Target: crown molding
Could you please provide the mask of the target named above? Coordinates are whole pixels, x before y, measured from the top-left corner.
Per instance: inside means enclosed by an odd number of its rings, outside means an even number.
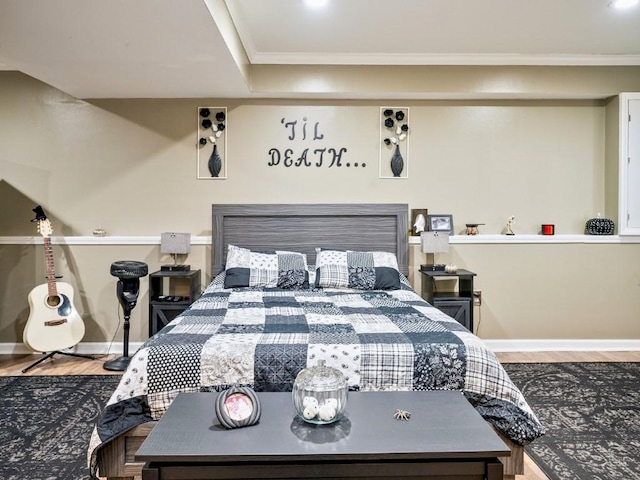
[[[353,53],[292,53],[288,52],[268,53],[261,53],[253,51],[248,53],[252,65],[384,65],[397,66],[416,65],[502,66],[640,66],[640,55],[551,55],[511,54],[419,54],[403,53],[385,54],[377,53],[373,54]]]

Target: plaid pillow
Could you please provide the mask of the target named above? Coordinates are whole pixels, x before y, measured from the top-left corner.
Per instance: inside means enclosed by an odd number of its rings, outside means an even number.
[[[287,289],[307,288],[308,284],[308,277],[306,259],[306,255],[297,252],[271,251],[259,252],[229,244],[228,249],[224,284],[224,288],[245,287],[269,287]]]
[[[354,251],[320,250],[316,258],[316,287],[343,288],[349,288],[361,290],[373,290],[400,289],[400,277],[398,269],[397,259],[393,253],[383,252],[360,252]]]

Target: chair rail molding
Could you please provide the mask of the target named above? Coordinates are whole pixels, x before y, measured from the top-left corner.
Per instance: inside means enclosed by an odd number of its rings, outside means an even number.
[[[66,245],[161,245],[161,235],[154,236],[106,236],[102,237],[90,236],[51,236],[51,244]],[[0,244],[16,245],[27,244],[43,244],[43,237],[39,236],[0,236]],[[211,236],[191,236],[191,245],[211,245]]]

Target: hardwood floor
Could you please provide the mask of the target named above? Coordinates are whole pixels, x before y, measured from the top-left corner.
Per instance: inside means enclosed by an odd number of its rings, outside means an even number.
[[[115,355],[95,355],[93,360],[57,354],[52,358],[45,361],[31,369],[27,373],[21,371],[42,358],[40,354],[14,354],[12,355],[0,355],[0,376],[7,376],[34,375],[91,375],[112,374],[121,375],[123,372],[114,372],[106,370],[102,367],[104,362],[115,357]]]
[[[96,356],[94,360],[58,355],[45,361],[26,373],[22,373],[22,369],[27,367],[39,359],[39,355],[21,354],[19,355],[0,355],[0,375],[5,376],[32,375],[94,375],[98,374],[113,375],[118,375],[122,373],[108,371],[103,368],[103,363],[114,356]],[[504,352],[495,354],[502,363],[562,362],[640,362],[640,350],[631,352]],[[548,480],[547,476],[525,455],[525,475],[515,477],[519,480]]]
[[[500,362],[505,363],[542,363],[565,362],[640,362],[640,351],[621,352],[617,351],[609,352],[497,352],[496,355]]]

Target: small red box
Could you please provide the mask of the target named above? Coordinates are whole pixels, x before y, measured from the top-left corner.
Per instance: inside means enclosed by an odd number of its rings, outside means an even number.
[[[541,231],[542,235],[554,235],[555,233],[555,225],[553,224],[542,224],[541,227]]]

